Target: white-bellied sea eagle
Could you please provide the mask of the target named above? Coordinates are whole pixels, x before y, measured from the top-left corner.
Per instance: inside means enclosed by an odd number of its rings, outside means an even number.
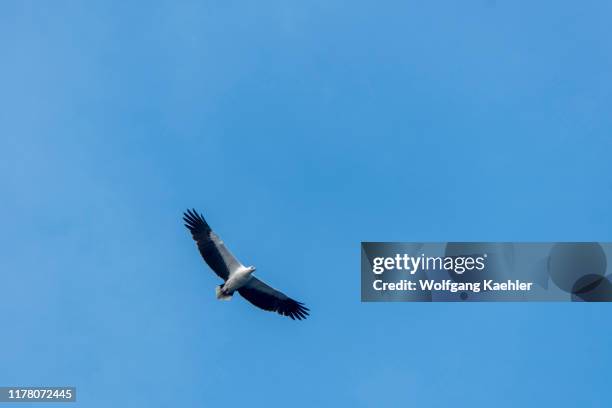
[[[293,319],[305,319],[309,314],[309,309],[302,303],[295,301],[279,291],[274,289],[252,275],[255,270],[254,266],[246,267],[235,258],[222,241],[212,230],[202,215],[193,210],[187,210],[184,214],[185,225],[191,233],[201,255],[210,268],[223,280],[224,284],[216,287],[216,295],[219,300],[230,300],[235,291],[255,306],[268,311],[273,311]]]

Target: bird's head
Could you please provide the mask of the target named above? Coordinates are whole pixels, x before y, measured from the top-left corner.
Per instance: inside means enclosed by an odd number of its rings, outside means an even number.
[[[256,270],[255,266],[250,266],[246,268],[248,269],[247,270],[249,274],[252,274]]]

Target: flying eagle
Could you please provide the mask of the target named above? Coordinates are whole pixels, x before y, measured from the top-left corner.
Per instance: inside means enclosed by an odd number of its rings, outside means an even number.
[[[192,235],[201,255],[210,268],[223,280],[224,284],[216,287],[216,295],[218,300],[230,300],[235,291],[251,303],[256,306],[267,311],[273,311],[293,319],[305,319],[309,314],[309,309],[302,303],[295,301],[279,291],[274,289],[252,275],[256,268],[252,266],[246,267],[239,262],[226,247],[223,242],[212,230],[202,215],[193,210],[187,210],[184,214],[185,225]]]

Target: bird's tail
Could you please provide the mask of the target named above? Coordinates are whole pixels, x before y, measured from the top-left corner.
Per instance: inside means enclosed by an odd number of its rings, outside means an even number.
[[[232,299],[233,293],[229,294],[228,294],[222,290],[223,285],[219,285],[221,286],[217,286],[215,290],[216,292],[216,296],[218,300],[228,301]]]

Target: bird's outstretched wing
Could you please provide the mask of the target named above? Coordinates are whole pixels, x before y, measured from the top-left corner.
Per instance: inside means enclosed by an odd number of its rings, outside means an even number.
[[[285,316],[288,316],[292,319],[305,319],[309,314],[309,309],[302,303],[296,301],[290,298],[281,292],[274,289],[253,276],[246,285],[238,289],[239,293],[252,304],[262,309],[269,311],[273,311]]]
[[[243,266],[231,253],[224,244],[222,240],[214,233],[202,215],[193,210],[187,210],[184,214],[183,220],[185,221],[185,225],[192,235],[204,260],[217,275],[224,280],[227,280],[231,273]]]

